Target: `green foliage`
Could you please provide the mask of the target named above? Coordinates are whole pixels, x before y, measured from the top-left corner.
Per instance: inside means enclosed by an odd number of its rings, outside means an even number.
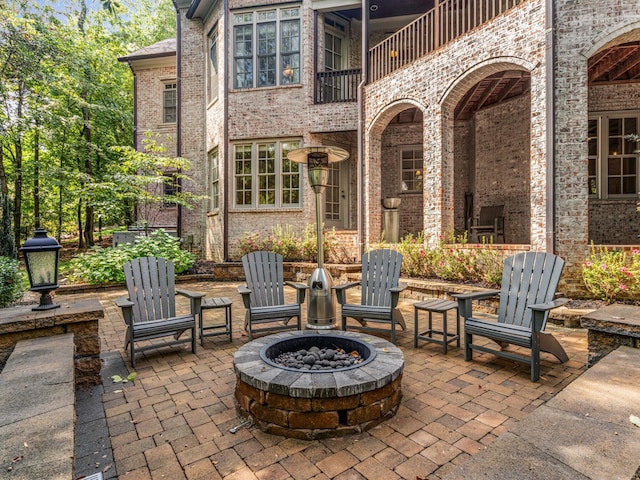
[[[126,383],[130,382],[135,383],[135,378],[137,377],[137,373],[135,372],[131,372],[127,377],[123,377],[119,375],[112,375],[112,381],[115,383]]]
[[[394,248],[403,254],[402,274],[411,277],[437,278],[448,281],[481,283],[491,286],[500,286],[503,264],[503,257],[499,252],[493,249],[482,249],[469,247],[464,236],[456,237],[452,235],[447,236],[447,241],[441,238],[436,245],[426,245],[422,232],[415,236],[410,234],[402,238],[398,244],[388,245],[383,242],[378,242],[370,248]]]
[[[582,266],[582,275],[585,286],[595,297],[610,303],[617,299],[627,298],[634,293],[640,291],[640,251],[634,249],[630,259],[624,251],[609,251],[607,247],[601,246],[597,249],[592,242],[590,255]]]
[[[317,238],[314,224],[308,224],[302,232],[298,233],[294,231],[291,225],[284,226],[278,225],[272,228],[271,233],[265,236],[258,233],[252,233],[246,232],[237,242],[236,246],[242,256],[253,251],[271,251],[281,254],[285,261],[317,261]],[[332,253],[336,250],[337,241],[335,230],[332,229],[323,233],[324,258],[330,261]]]
[[[9,258],[0,255],[0,308],[4,308],[20,298],[24,291],[24,276],[19,269],[17,260]]]
[[[131,259],[148,256],[157,256],[173,261],[176,273],[181,273],[189,269],[195,262],[195,255],[180,248],[180,240],[168,234],[162,230],[158,230],[145,237],[137,237],[135,242],[130,244],[122,244],[116,247],[103,248],[99,247],[94,247],[84,254],[79,255],[71,261],[65,274],[70,281],[85,282],[91,284],[99,284],[111,282],[124,282],[123,265]]]
[[[129,65],[116,59],[143,47],[175,36],[176,13],[171,0],[113,0],[60,2],[55,0],[32,2],[9,0],[3,3],[0,27],[0,115],[2,160],[10,197],[16,210],[16,231],[32,230],[35,217],[34,183],[39,180],[40,223],[59,238],[62,234],[76,232],[79,221],[90,226],[89,218],[79,219],[77,215],[93,216],[104,224],[117,223],[133,211],[133,204],[124,196],[103,194],[109,189],[100,187],[111,180],[122,158],[111,147],[119,145],[133,145],[133,80]],[[105,8],[95,8],[98,3]]]

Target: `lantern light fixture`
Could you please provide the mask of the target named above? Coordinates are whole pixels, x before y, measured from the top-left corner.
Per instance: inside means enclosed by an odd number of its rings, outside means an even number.
[[[34,233],[34,237],[27,240],[19,250],[24,254],[26,266],[31,287],[30,290],[41,294],[40,303],[32,310],[47,310],[57,308],[61,305],[53,303],[50,293],[59,287],[58,282],[59,251],[62,247],[55,239],[47,236],[47,231],[43,228],[37,228]]]

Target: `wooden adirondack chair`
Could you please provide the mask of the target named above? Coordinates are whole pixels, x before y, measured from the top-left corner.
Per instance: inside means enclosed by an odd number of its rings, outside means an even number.
[[[362,257],[362,282],[353,282],[333,287],[337,295],[337,299],[341,306],[342,326],[343,331],[347,329],[347,316],[359,321],[362,326],[351,326],[355,329],[390,333],[388,329],[369,327],[368,322],[391,324],[391,342],[395,344],[395,328],[398,323],[404,331],[406,326],[401,314],[397,307],[400,293],[407,287],[403,284],[399,284],[402,256],[399,252],[388,249],[380,249],[365,253]],[[347,289],[359,285],[361,286],[361,304],[351,304],[347,302]]]
[[[304,301],[307,288],[307,285],[296,282],[284,281],[283,264],[283,256],[273,252],[260,251],[250,253],[241,258],[247,285],[238,287],[238,291],[242,296],[243,302],[246,309],[245,324],[250,341],[254,332],[274,331],[291,328],[288,323],[292,318],[297,317],[297,329],[301,330],[301,305]],[[296,303],[285,303],[284,289],[285,285],[295,288],[297,292]],[[283,324],[270,326],[256,330],[253,325],[266,323],[273,324],[279,321]]]
[[[122,310],[124,320],[127,326],[125,342],[125,350],[130,347],[131,366],[135,368],[135,353],[158,347],[192,342],[192,352],[196,354],[196,317],[200,312],[201,299],[206,295],[201,293],[175,289],[174,263],[163,258],[150,257],[135,258],[125,264],[124,268],[128,297],[117,299],[116,303]],[[175,299],[176,293],[190,298],[190,314],[176,316]],[[135,349],[136,342],[171,336],[172,340],[161,343],[156,343]],[[186,330],[191,330],[191,337],[180,338]]]
[[[549,333],[544,331],[550,310],[566,303],[568,299],[554,299],[556,290],[565,262],[555,255],[541,252],[527,252],[505,258],[501,289],[478,293],[458,294],[452,295],[458,299],[460,315],[464,318],[464,338],[465,360],[472,360],[472,349],[488,352],[514,360],[531,364],[531,381],[538,381],[540,374],[540,351],[552,353],[562,364],[569,358],[559,342]],[[499,294],[499,305],[497,321],[482,320],[473,317],[472,300],[487,298]],[[503,350],[509,344],[517,345],[531,350],[530,357]],[[474,336],[486,337],[496,342],[501,348],[497,349],[474,343]]]
[[[487,206],[481,207],[478,218],[469,218],[468,232],[470,241],[480,241],[482,237],[490,237],[494,242],[499,242],[501,236],[503,244],[505,241],[504,216],[504,204],[497,206]]]

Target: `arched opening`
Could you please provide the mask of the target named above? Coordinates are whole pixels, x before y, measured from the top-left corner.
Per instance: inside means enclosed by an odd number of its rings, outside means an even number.
[[[640,142],[635,141],[640,133],[640,29],[634,29],[606,43],[588,59],[588,131],[586,136],[588,145],[589,240],[597,244],[636,244],[640,230],[637,210],[640,191]]]
[[[531,204],[532,200],[531,159],[531,74],[518,66],[494,64],[471,73],[450,92],[443,106],[443,151],[444,161],[443,172],[451,172],[452,180],[442,182],[444,190],[449,184],[454,196],[449,201],[453,208],[453,218],[443,224],[457,235],[469,232],[468,242],[484,242],[520,244],[530,244],[531,232]],[[487,233],[474,235],[475,230],[469,230],[470,223],[490,207],[501,207],[505,234],[495,236]]]
[[[403,102],[393,105],[379,115],[369,131],[369,154],[370,181],[368,187],[371,200],[369,211],[369,241],[375,241],[381,238],[387,241],[393,241],[411,234],[416,235],[424,229],[423,211],[424,169],[423,111],[415,105]],[[395,213],[389,210],[395,210],[390,203],[382,201],[389,198],[401,199]]]

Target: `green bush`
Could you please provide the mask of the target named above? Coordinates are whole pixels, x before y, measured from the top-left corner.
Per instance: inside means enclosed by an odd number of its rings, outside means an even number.
[[[166,233],[162,229],[152,233],[147,237],[136,237],[135,243],[125,244],[108,248],[94,247],[86,253],[78,256],[71,261],[65,274],[70,281],[97,284],[112,282],[124,282],[123,264],[134,258],[149,256],[163,257],[174,262],[176,273],[181,273],[189,269],[195,262],[195,255],[181,248],[179,239]]]
[[[440,238],[436,245],[427,245],[421,232],[413,237],[412,233],[404,237],[396,244],[390,245],[382,241],[371,244],[371,249],[384,248],[392,248],[397,250],[403,255],[402,274],[409,277],[437,278],[448,281],[481,283],[494,287],[499,286],[501,282],[503,263],[503,257],[501,253],[493,249],[468,248],[466,236],[447,235],[447,240]]]
[[[627,298],[640,290],[640,251],[634,250],[630,259],[624,251],[609,251],[606,247],[602,246],[596,249],[592,242],[591,249],[591,254],[581,268],[584,283],[588,291],[598,298],[610,303],[617,299]]]
[[[18,267],[18,261],[4,256],[0,256],[0,308],[4,308],[20,298],[25,290],[24,285],[24,276]]]
[[[270,234],[263,236],[259,233],[252,233],[246,232],[238,241],[236,246],[242,256],[254,251],[270,251],[281,254],[285,261],[317,261],[317,238],[314,224],[308,224],[301,233],[296,233],[290,225],[283,227],[279,225],[273,227]],[[324,232],[323,237],[324,258],[328,260],[336,247],[337,241],[334,229]]]

